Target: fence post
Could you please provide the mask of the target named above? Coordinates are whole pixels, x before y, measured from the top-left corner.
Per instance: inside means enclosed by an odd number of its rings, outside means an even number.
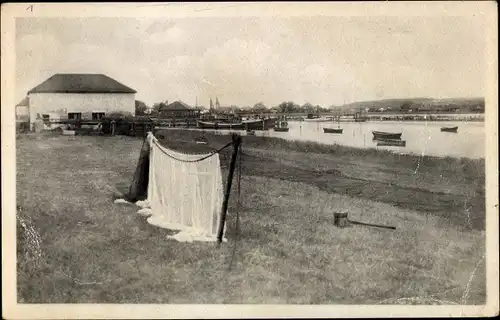
[[[217,239],[219,246],[222,241],[226,219],[227,213],[228,202],[230,194],[233,176],[235,168],[238,151],[242,140],[241,136],[237,134],[233,134],[232,137],[233,145],[233,149],[227,181],[225,193],[222,206],[220,221],[218,231]]]

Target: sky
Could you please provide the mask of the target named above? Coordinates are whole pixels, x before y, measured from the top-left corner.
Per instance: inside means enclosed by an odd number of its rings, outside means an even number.
[[[286,100],[301,104],[307,102],[324,107],[359,101],[393,98],[426,97],[443,98],[484,96],[485,52],[485,24],[480,16],[446,17],[442,16],[414,17],[363,16],[353,17],[251,17],[143,18],[16,18],[16,100],[22,100],[26,92],[56,73],[103,73],[136,90],[136,98],[151,106],[154,102],[181,100],[191,105],[209,106],[209,98],[218,98],[221,105],[252,106],[260,101],[270,108]]]

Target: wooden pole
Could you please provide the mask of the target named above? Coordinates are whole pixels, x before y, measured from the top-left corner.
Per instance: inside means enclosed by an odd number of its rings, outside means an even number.
[[[359,222],[358,221],[348,220],[350,223],[360,225],[376,227],[380,228],[391,229],[395,230],[397,228],[392,226],[387,226],[375,224]]]
[[[231,159],[224,198],[223,201],[221,214],[218,231],[217,239],[219,246],[222,241],[226,219],[228,203],[230,193],[231,189],[232,181],[235,168],[238,151],[242,138],[237,134],[232,134],[233,148],[233,153]]]

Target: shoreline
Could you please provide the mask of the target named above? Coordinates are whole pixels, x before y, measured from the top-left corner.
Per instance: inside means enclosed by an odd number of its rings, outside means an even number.
[[[429,120],[413,120],[391,119],[386,119],[382,120],[378,119],[367,119],[366,121],[360,122],[353,121],[347,120],[340,120],[340,123],[356,123],[361,124],[365,123],[396,122],[420,123],[433,122],[431,123],[452,122],[472,122],[476,123],[480,122],[483,123],[486,121],[483,119],[474,119],[470,120],[464,119],[437,119],[433,120],[427,119]],[[303,121],[295,119],[291,119],[287,122],[309,122],[313,123],[320,122],[320,123],[324,122],[328,123],[333,121],[332,120],[310,121]],[[337,122],[339,121],[335,121],[335,123]]]
[[[357,121],[346,119],[342,119],[334,122],[347,123],[360,123],[360,124],[368,122],[368,123],[381,122],[408,122],[412,123],[425,122],[439,123],[444,122],[473,122],[475,123],[480,122],[485,123],[485,118],[473,119],[465,119],[461,118],[455,119],[426,119],[428,120],[420,119],[411,120],[409,119],[392,118],[382,119],[372,118],[370,119],[366,119],[366,121]],[[320,122],[330,122],[333,120],[315,120],[317,121],[312,120],[306,121],[308,120],[302,120],[295,118],[291,118],[286,121],[293,122],[309,122],[313,123]]]
[[[244,161],[249,165],[244,165],[248,175],[264,176],[269,178],[278,177],[287,181],[298,181],[314,185],[330,193],[343,194],[389,204],[406,209],[411,208],[426,214],[436,215],[449,220],[451,224],[478,229],[484,229],[485,213],[485,159],[478,159],[408,155],[398,154],[384,150],[355,148],[338,145],[326,145],[315,142],[292,141],[271,137],[244,136],[242,146]],[[190,146],[186,143],[200,137],[200,133],[195,131],[167,131],[164,139],[159,138],[167,146],[178,151],[215,150],[226,144],[230,139],[230,135],[223,135],[204,132],[210,145]],[[223,159],[229,159],[231,152],[228,148],[223,155]],[[467,222],[463,214],[471,214],[472,220]],[[471,211],[465,210],[466,206],[472,206]]]
[[[343,153],[350,152],[358,156],[379,154],[385,157],[398,157],[398,161],[402,157],[416,157],[420,159],[424,158],[426,159],[439,161],[440,160],[452,161],[453,159],[461,161],[484,161],[486,157],[467,157],[463,156],[459,157],[451,156],[427,155],[422,155],[417,153],[407,152],[396,152],[391,150],[372,148],[365,148],[348,146],[340,144],[328,144],[314,141],[300,140],[296,139],[292,140],[280,137],[260,136],[247,136],[244,131],[214,130],[210,130],[182,128],[158,128],[155,132],[167,131],[178,132],[202,133],[206,136],[208,134],[212,136],[226,136],[230,137],[233,132],[243,137],[245,141],[250,141],[254,146],[260,140],[264,142],[263,146],[273,146],[281,148],[290,148],[299,151],[309,151],[314,150],[314,152],[325,153],[339,152]]]

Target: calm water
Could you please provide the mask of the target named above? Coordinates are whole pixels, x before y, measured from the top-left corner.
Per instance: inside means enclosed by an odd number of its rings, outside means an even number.
[[[446,122],[442,121],[436,122],[420,122],[414,121],[398,122],[394,121],[378,122],[351,123],[347,122],[338,124],[331,122],[309,122],[289,121],[289,132],[261,131],[255,131],[257,136],[277,137],[292,140],[310,141],[327,144],[336,144],[361,148],[372,148],[389,150],[399,153],[410,153],[422,155],[479,158],[485,158],[485,133],[484,122],[464,122],[460,121]],[[406,147],[378,146],[373,139],[372,131],[380,131],[396,133],[402,133],[401,139],[406,141]],[[322,128],[327,127],[337,128],[339,125],[343,130],[343,134],[324,133]],[[458,126],[458,133],[441,132],[440,127],[453,127]],[[205,130],[223,134],[231,133],[229,130]],[[244,135],[243,131],[237,131]]]
[[[324,122],[318,123],[289,121],[290,132],[276,132],[271,130],[267,132],[256,132],[256,135],[279,137],[287,139],[310,141],[329,144],[337,144],[362,148],[373,148],[391,150],[395,152],[442,156],[477,158],[485,158],[485,131],[483,122],[376,122],[354,123],[332,123]],[[372,130],[398,133],[402,133],[401,139],[406,141],[406,147],[397,147],[377,146],[372,134]],[[323,127],[338,128],[343,128],[343,134],[331,134],[323,132]],[[441,132],[439,128],[458,126],[458,133]]]

